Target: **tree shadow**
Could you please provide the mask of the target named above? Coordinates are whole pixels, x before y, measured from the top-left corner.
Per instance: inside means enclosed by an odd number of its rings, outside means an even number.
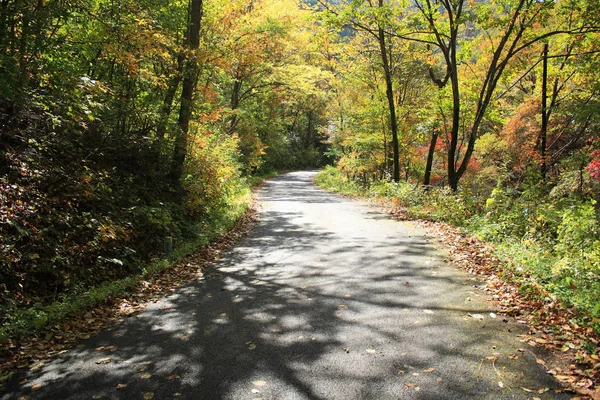
[[[443,255],[424,238],[393,221],[379,219],[377,214],[365,215],[354,224],[344,220],[332,226],[329,220],[340,210],[349,215],[362,212],[355,203],[342,199],[330,201],[320,194],[304,194],[310,174],[294,173],[275,179],[265,190],[274,199],[281,199],[282,192],[297,200],[274,201],[262,211],[260,225],[205,272],[202,278],[186,285],[111,330],[90,339],[36,371],[25,374],[6,384],[1,400],[27,395],[32,399],[143,398],[143,393],[153,393],[154,398],[227,399],[388,399],[529,398],[520,386],[533,389],[558,387],[529,351],[518,353],[519,342],[505,331],[524,327],[489,317],[491,306],[480,299],[468,276],[443,263]],[[562,398],[558,394],[547,392],[539,397]],[[24,376],[29,380],[23,385],[17,384]],[[38,391],[30,391],[35,384],[42,385]]]

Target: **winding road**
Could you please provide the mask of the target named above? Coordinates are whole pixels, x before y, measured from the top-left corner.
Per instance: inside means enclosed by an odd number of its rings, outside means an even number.
[[[29,373],[27,384],[0,392],[1,400],[26,396],[30,399],[264,399],[495,399],[570,398],[551,389],[559,387],[537,362],[533,349],[518,340],[526,327],[493,315],[494,309],[478,287],[482,283],[445,262],[445,253],[434,245],[415,224],[395,221],[373,206],[322,191],[311,184],[314,172],[293,172],[266,182],[258,197],[262,208],[259,222],[249,234],[207,270],[201,279],[190,283],[117,326],[85,342],[36,371]],[[103,358],[110,358],[110,362],[96,363]]]

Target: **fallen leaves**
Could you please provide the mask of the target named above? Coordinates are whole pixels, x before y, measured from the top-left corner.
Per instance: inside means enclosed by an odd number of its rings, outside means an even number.
[[[104,358],[96,360],[95,363],[100,365],[101,364],[107,364],[112,362],[112,358],[108,357],[106,358]]]
[[[492,247],[474,237],[468,235],[445,223],[419,221],[426,229],[449,249],[449,261],[464,270],[479,277],[485,283],[479,288],[492,297],[496,310],[488,314],[490,319],[496,319],[501,313],[503,322],[508,322],[508,316],[513,316],[519,324],[527,325],[530,330],[521,340],[533,347],[543,347],[554,352],[555,357],[551,362],[561,364],[570,360],[571,367],[562,369],[556,366],[547,371],[552,374],[563,384],[583,398],[600,399],[600,358],[592,358],[600,352],[600,336],[591,328],[582,326],[575,322],[580,319],[572,309],[566,308],[546,294],[541,287],[533,282],[529,282],[528,297],[523,296],[517,285],[521,278],[513,276],[512,272],[499,266]],[[468,314],[469,317],[481,321],[485,319],[484,314]],[[536,362],[544,367],[549,368],[545,362],[536,358]],[[514,360],[520,357],[512,354],[509,359]],[[395,211],[390,213],[395,216]]]
[[[420,387],[415,384],[411,383],[404,383],[404,385],[405,387],[414,389],[415,392],[419,392],[420,391]]]

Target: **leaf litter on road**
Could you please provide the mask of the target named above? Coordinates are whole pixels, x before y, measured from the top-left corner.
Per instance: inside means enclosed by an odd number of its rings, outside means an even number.
[[[582,398],[600,400],[600,359],[595,358],[600,351],[600,336],[590,327],[583,326],[575,322],[579,319],[572,309],[565,307],[550,296],[546,296],[542,293],[534,293],[526,298],[511,279],[513,272],[502,269],[494,253],[492,246],[443,222],[417,221],[421,226],[427,229],[429,235],[442,243],[449,251],[449,262],[471,274],[475,275],[486,283],[478,288],[493,298],[493,304],[498,309],[488,314],[494,320],[500,313],[503,322],[508,322],[510,317],[515,317],[516,322],[529,326],[529,331],[522,341],[533,347],[541,346],[552,352],[553,359],[542,365],[562,384]],[[392,207],[390,214],[396,219],[406,219],[401,212]],[[468,317],[480,320],[486,319],[482,314],[473,314]]]

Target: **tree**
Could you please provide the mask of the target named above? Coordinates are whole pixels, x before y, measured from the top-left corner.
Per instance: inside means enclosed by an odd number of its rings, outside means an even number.
[[[199,65],[196,52],[198,50],[200,42],[200,33],[203,11],[203,0],[190,0],[189,17],[189,24],[187,29],[185,46],[186,50],[189,54],[186,58],[183,76],[181,99],[178,123],[180,129],[176,137],[173,155],[173,162],[171,172],[171,179],[178,184],[183,172],[183,167],[187,151],[189,125],[192,114],[193,108],[194,95],[199,73]]]
[[[470,3],[464,0],[416,0],[416,13],[410,13],[404,18],[402,26],[397,26],[394,34],[403,39],[421,43],[440,52],[444,73],[438,77],[432,67],[430,74],[432,81],[442,88],[450,81],[452,101],[452,118],[447,157],[448,184],[454,190],[467,169],[488,108],[493,101],[497,85],[509,63],[520,52],[545,39],[562,34],[583,34],[597,30],[597,26],[590,24],[589,19],[583,18],[574,26],[569,27],[554,20],[552,25],[548,23],[551,17],[560,18],[557,14],[564,13],[571,16],[570,21],[579,8],[577,2],[566,2],[558,4],[553,1],[521,0],[509,0],[496,4]],[[486,60],[486,64],[481,71],[481,82],[474,98],[474,112],[471,118],[467,118],[463,107],[465,100],[461,93],[461,72],[469,61],[466,54],[459,54],[463,48],[468,48],[467,42],[472,39],[475,30],[481,30],[489,40],[488,54],[480,54],[478,58]],[[461,132],[465,138],[461,141]]]
[[[378,44],[381,67],[385,80],[386,96],[389,115],[389,121],[392,139],[393,169],[392,179],[397,183],[400,179],[399,141],[398,123],[394,93],[393,77],[391,63],[391,46],[389,46],[389,21],[395,8],[393,3],[385,3],[384,0],[377,0],[376,4],[372,0],[364,1],[354,1],[345,6],[335,7],[325,2],[319,0],[319,4],[327,10],[329,21],[340,28],[347,25],[356,30],[365,32]]]

